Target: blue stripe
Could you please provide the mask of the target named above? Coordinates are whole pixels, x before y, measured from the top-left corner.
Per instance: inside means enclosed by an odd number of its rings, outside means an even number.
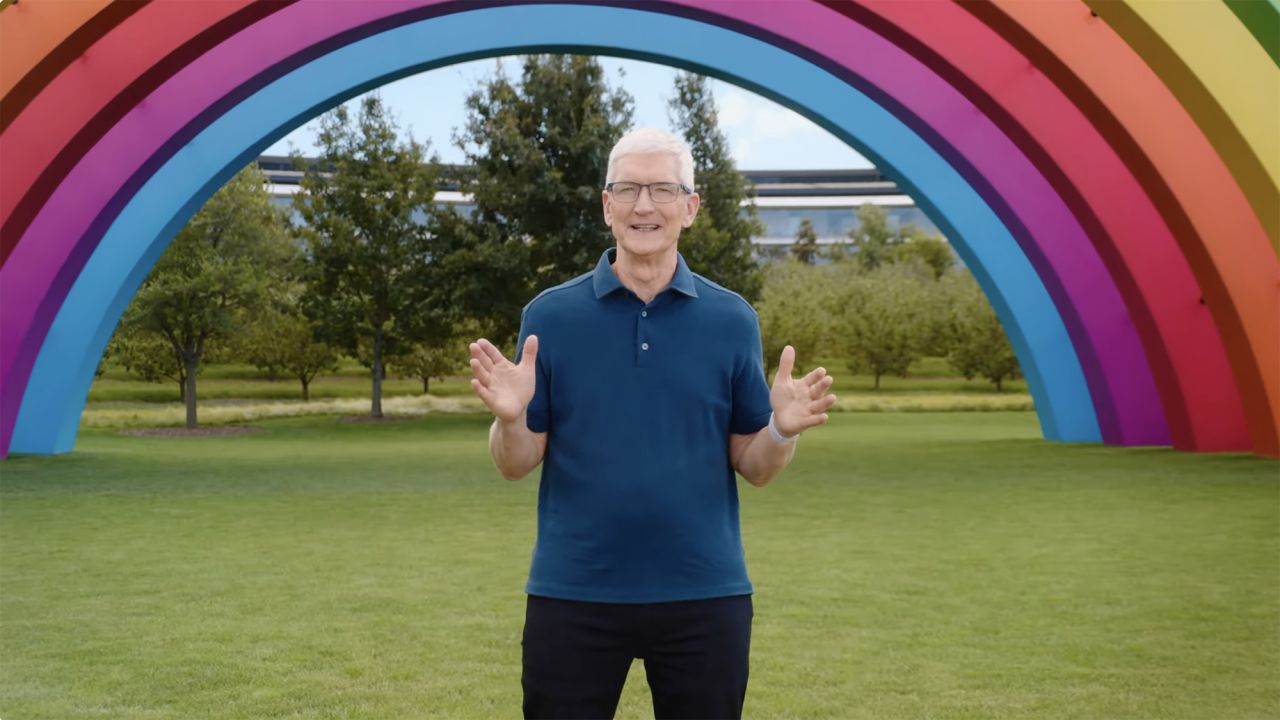
[[[283,76],[215,120],[155,173],[112,224],[73,286],[41,348],[18,415],[10,451],[43,454],[70,451],[97,363],[126,305],[174,234],[224,182],[272,143],[327,108],[380,85],[430,69],[487,56],[549,51],[618,55],[687,68],[748,88],[800,112],[861,152],[906,188],[948,237],[991,300],[1020,360],[1046,439],[1097,443],[1102,438],[1085,378],[1059,313],[1020,247],[989,206],[926,142],[868,97],[822,69],[783,50],[738,33],[699,22],[640,10],[578,5],[533,5],[482,9],[418,22],[378,34],[337,50]]]

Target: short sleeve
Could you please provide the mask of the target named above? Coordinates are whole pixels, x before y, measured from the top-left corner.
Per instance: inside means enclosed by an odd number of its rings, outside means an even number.
[[[546,365],[547,355],[545,348],[540,345],[535,370],[536,382],[534,396],[527,409],[527,426],[530,431],[538,433],[547,433],[549,426],[549,376]],[[529,335],[538,335],[540,342],[546,339],[526,306],[522,316],[521,326],[516,348],[515,362],[519,363],[522,357],[524,344]]]
[[[733,380],[733,391],[730,433],[745,435],[756,433],[767,425],[771,414],[770,389],[767,383],[763,359],[763,349],[758,318],[752,310],[744,336],[744,345],[741,349]]]

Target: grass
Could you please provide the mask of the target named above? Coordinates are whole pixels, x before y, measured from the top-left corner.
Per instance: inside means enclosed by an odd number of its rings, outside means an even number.
[[[301,384],[287,375],[273,379],[249,365],[210,365],[202,369],[197,382],[197,393],[200,400],[301,401]],[[120,368],[112,366],[93,383],[88,398],[89,404],[131,402],[158,403],[177,403],[179,399],[178,383],[170,381],[155,383],[141,381]],[[352,361],[345,361],[336,373],[319,377],[311,384],[311,397],[318,400],[368,399],[371,391],[369,371]],[[392,377],[384,380],[384,397],[422,395],[421,380]],[[469,385],[462,376],[456,376],[443,383],[436,381],[431,382],[431,394],[447,397],[472,394]]]
[[[371,410],[368,398],[319,400],[306,403],[298,401],[256,401],[250,400],[202,401],[198,411],[200,426],[239,424],[274,418],[326,415],[367,416]],[[81,428],[177,427],[185,424],[185,406],[178,403],[115,402],[94,404],[82,413]],[[488,413],[477,397],[457,396],[403,396],[384,398],[383,413],[390,416],[413,416],[431,413]]]
[[[1039,440],[1033,413],[844,413],[804,438],[795,464],[768,489],[742,487],[744,540],[757,596],[749,718],[1145,718],[1249,720],[1280,714],[1280,465],[1254,457],[1051,444]],[[350,424],[315,417],[262,421],[263,433],[219,438],[135,438],[87,428],[71,456],[13,458],[0,465],[1,718],[313,718],[518,717],[522,590],[533,538],[537,482],[501,482],[487,459],[483,415],[429,415],[405,422]],[[619,717],[653,716],[638,664],[627,685]]]
[[[334,374],[318,378],[311,387],[312,401],[304,404],[300,399],[300,384],[285,378],[270,380],[250,365],[210,365],[201,374],[198,386],[200,423],[213,425],[252,422],[265,418],[314,415],[365,414],[369,413],[370,382],[367,369],[348,359]],[[989,381],[958,378],[943,358],[924,358],[913,365],[907,378],[885,377],[876,391],[872,377],[850,373],[842,359],[818,358],[810,366],[824,365],[837,379],[833,389],[840,398],[833,412],[1029,411],[1035,408],[1022,380],[1008,382],[1004,392],[995,392]],[[134,379],[119,367],[111,367],[92,386],[82,420],[83,427],[133,427],[178,426],[185,423],[185,408],[180,402],[175,382],[149,383]],[[390,378],[384,383],[384,413],[415,415],[431,412],[480,413],[485,411],[469,386],[469,377],[452,376],[431,382],[430,394],[424,397],[419,380]]]

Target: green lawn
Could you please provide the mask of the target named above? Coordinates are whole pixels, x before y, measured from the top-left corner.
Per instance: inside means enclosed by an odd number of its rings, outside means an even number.
[[[299,382],[282,377],[272,380],[250,365],[214,364],[203,369],[198,385],[199,421],[206,426],[254,422],[267,418],[307,415],[367,415],[370,410],[370,381],[367,370],[354,361],[344,360],[338,372],[318,378],[311,386],[312,402],[302,403]],[[850,373],[844,359],[819,357],[804,366],[805,371],[822,364],[837,378],[833,390],[840,398],[831,412],[1031,411],[1035,408],[1023,380],[1007,382],[1002,393],[986,380],[960,378],[943,358],[924,358],[913,364],[907,378],[884,377],[879,390],[873,389],[873,377]],[[137,380],[119,367],[109,366],[105,375],[93,383],[81,421],[82,427],[103,428],[180,426],[185,423],[185,411],[174,382],[150,383]],[[384,412],[395,415],[420,415],[428,412],[487,413],[469,386],[469,376],[454,376],[431,381],[430,394],[424,397],[420,380],[391,378],[384,382]]]
[[[991,383],[980,378],[969,380],[959,377],[943,358],[921,358],[913,364],[906,378],[887,376],[882,379],[880,392],[873,391],[873,378],[848,371],[846,360],[837,358],[801,359],[804,373],[821,364],[837,379],[832,391],[844,394],[864,394],[869,397],[961,395],[976,398],[992,397],[1025,398],[1029,409],[1030,400],[1024,380],[1006,381],[1003,393],[997,393]],[[199,376],[197,394],[201,400],[300,400],[301,383],[285,375],[272,380],[250,365],[215,364],[203,368]],[[179,399],[178,385],[171,381],[152,383],[140,381],[118,366],[110,365],[104,375],[94,382],[88,396],[89,408],[106,403],[177,403]],[[348,359],[342,362],[338,372],[318,377],[311,387],[312,399],[369,399],[371,390],[369,370]],[[455,375],[442,380],[432,380],[430,394],[440,397],[470,397],[469,375]],[[384,383],[384,395],[388,397],[422,395],[421,380],[390,377]]]
[[[262,422],[259,435],[192,439],[119,437],[109,430],[85,429],[71,456],[11,458],[0,465],[0,714],[5,720],[95,718],[311,718],[518,717],[523,584],[533,538],[536,479],[506,484],[488,464],[483,415],[429,415],[423,419],[375,424],[306,417]],[[759,718],[1171,718],[1228,720],[1277,717],[1280,705],[1280,464],[1252,457],[1049,444],[1040,440],[1033,413],[845,413],[803,438],[796,463],[768,489],[742,485],[744,538],[757,595],[748,716]],[[641,669],[636,665],[619,716],[652,717]]]

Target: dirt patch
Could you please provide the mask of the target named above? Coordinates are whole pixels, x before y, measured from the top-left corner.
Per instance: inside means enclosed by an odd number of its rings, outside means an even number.
[[[182,428],[137,428],[120,430],[118,434],[126,436],[147,437],[211,437],[232,436],[258,433],[263,432],[264,428],[240,426],[219,426],[192,429]]]
[[[423,415],[385,415],[382,417],[376,417],[365,415],[360,415],[356,416],[339,416],[338,421],[345,423],[373,423],[402,421],[420,419]]]

